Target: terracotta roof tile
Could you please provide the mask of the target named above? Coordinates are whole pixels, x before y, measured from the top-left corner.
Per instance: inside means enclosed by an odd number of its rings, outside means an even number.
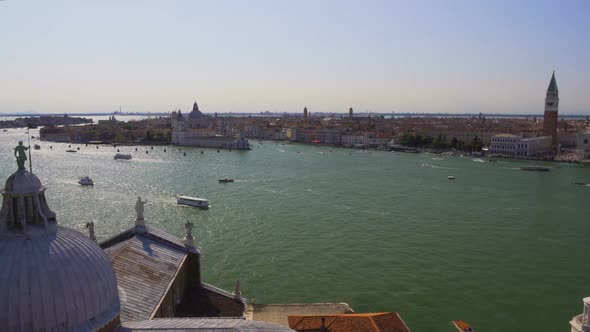
[[[298,331],[319,331],[321,328],[321,319],[325,317],[325,325],[330,332],[408,332],[410,331],[399,315],[394,312],[385,312],[383,313],[372,313],[350,314],[311,316],[288,316],[289,327]]]

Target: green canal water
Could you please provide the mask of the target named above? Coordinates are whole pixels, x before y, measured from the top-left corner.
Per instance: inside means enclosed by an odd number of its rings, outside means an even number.
[[[131,227],[137,195],[148,200],[145,213],[148,224],[182,237],[184,221],[193,221],[196,241],[204,252],[203,273],[205,281],[230,290],[239,277],[248,301],[259,303],[310,302],[347,302],[358,312],[398,311],[413,331],[453,331],[449,321],[463,318],[481,331],[567,331],[569,318],[582,311],[581,298],[590,295],[590,240],[590,187],[572,185],[573,181],[590,182],[590,166],[550,163],[551,172],[529,172],[518,170],[523,161],[482,162],[478,159],[331,148],[255,141],[251,151],[222,151],[185,148],[186,156],[175,147],[155,147],[146,154],[146,148],[121,147],[121,153],[133,153],[132,161],[114,161],[115,148],[72,145],[79,153],[66,153],[67,144],[32,141],[43,148],[33,152],[33,169],[47,188],[47,198],[60,223],[84,232],[84,223],[93,220],[100,241]],[[0,132],[0,178],[5,179],[17,168],[11,151],[19,139],[27,140],[24,128]],[[174,195],[183,194],[208,198],[212,207],[205,211],[176,205]],[[88,174],[96,181],[93,189],[77,185],[77,178]],[[217,178],[234,177],[235,183],[219,184]]]

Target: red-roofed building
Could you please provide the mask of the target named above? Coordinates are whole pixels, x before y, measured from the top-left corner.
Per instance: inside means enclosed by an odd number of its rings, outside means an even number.
[[[290,328],[300,332],[409,332],[410,330],[399,315],[394,312],[386,312],[382,313],[346,314],[333,315],[309,316],[289,316],[288,319]]]

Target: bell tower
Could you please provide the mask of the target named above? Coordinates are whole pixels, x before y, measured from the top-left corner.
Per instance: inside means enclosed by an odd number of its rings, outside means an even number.
[[[558,93],[559,93],[555,77],[555,73],[554,71],[551,80],[546,93],[545,106],[543,128],[543,136],[552,136],[552,144],[555,146],[557,143],[558,110],[559,100]]]

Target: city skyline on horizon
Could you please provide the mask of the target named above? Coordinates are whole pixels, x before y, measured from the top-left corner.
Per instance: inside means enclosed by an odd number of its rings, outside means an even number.
[[[505,1],[471,3],[465,0],[446,3],[423,1],[409,4],[374,1],[367,3],[326,1],[319,3],[304,1],[296,3],[211,1],[163,3],[148,1],[85,3],[58,1],[49,3],[7,1],[0,3],[0,39],[8,50],[0,55],[4,68],[0,83],[4,95],[0,102],[0,114],[29,113],[110,113],[121,107],[126,112],[167,112],[178,108],[187,112],[195,98],[205,113],[259,113],[264,111],[298,113],[306,106],[313,113],[346,113],[351,106],[357,113],[446,113],[541,114],[546,90],[554,69],[560,90],[560,114],[590,115],[590,103],[586,92],[590,86],[590,47],[585,38],[590,32],[590,25],[585,19],[590,10],[590,3],[572,0],[562,3],[527,1],[515,4]]]

